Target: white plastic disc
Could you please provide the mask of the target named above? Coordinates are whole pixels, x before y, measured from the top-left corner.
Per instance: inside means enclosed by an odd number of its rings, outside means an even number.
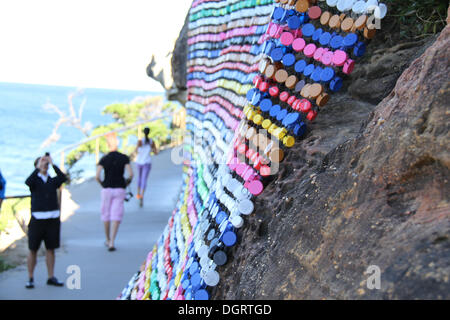
[[[245,200],[241,200],[238,207],[240,212],[245,215],[248,215],[252,213],[254,208],[254,205],[252,201],[247,199],[243,199]]]

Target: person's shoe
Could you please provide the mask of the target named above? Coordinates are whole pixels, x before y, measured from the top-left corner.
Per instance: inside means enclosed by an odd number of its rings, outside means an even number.
[[[64,286],[64,283],[58,281],[56,277],[51,277],[53,278],[49,278],[47,282],[47,285],[51,285],[60,287]]]
[[[109,246],[108,251],[114,251],[117,249],[113,246],[111,247],[110,248]]]
[[[30,289],[34,288],[34,282],[33,278],[30,278],[28,282],[26,282],[26,286],[24,286],[28,289]]]
[[[143,200],[142,195],[140,199],[139,205],[142,209],[143,206]]]

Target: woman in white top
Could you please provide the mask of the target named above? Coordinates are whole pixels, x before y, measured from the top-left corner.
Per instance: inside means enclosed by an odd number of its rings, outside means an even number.
[[[143,198],[147,183],[148,176],[150,172],[151,168],[151,154],[152,150],[156,155],[157,153],[156,145],[153,140],[148,137],[150,132],[149,128],[147,127],[143,130],[145,137],[143,140],[139,140],[136,151],[137,151],[136,163],[138,171],[138,176],[137,197],[140,201],[140,206],[143,207]]]

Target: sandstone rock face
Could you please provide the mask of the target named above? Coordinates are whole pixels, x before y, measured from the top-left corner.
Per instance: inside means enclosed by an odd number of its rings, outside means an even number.
[[[256,200],[255,210],[239,233],[239,242],[230,252],[230,261],[221,270],[222,280],[212,293],[214,299],[450,299],[450,139],[449,135],[450,117],[449,99],[450,27],[446,26],[434,43],[424,42],[421,47],[404,45],[372,57],[368,64],[355,71],[355,81],[349,87],[349,93],[333,97],[333,102],[324,108],[304,140],[289,151],[277,175]],[[365,273],[369,266],[378,266],[381,272],[381,289],[368,289],[367,284],[371,274]],[[379,60],[391,59],[390,69]]]

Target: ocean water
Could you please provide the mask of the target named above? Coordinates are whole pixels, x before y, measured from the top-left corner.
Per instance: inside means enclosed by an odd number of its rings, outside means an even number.
[[[82,140],[85,136],[77,129],[64,125],[59,128],[60,139],[45,149],[40,149],[41,145],[50,134],[59,117],[55,112],[46,111],[43,107],[47,102],[57,106],[68,114],[69,110],[68,95],[76,91],[76,87],[67,87],[10,83],[0,83],[0,169],[7,182],[6,196],[29,194],[29,191],[24,182],[28,176],[34,169],[33,165],[34,159],[48,151],[52,154],[66,146]],[[150,92],[85,88],[80,96],[74,98],[73,102],[76,112],[84,98],[86,102],[82,116],[82,123],[89,122],[93,127],[113,122],[113,117],[101,114],[104,107],[110,104],[118,102],[130,102],[138,97],[163,95],[163,92]],[[94,156],[85,157],[75,168],[84,170],[83,175],[88,176],[93,174],[95,170],[95,161]],[[59,165],[60,157],[56,155],[53,159],[55,164]]]

